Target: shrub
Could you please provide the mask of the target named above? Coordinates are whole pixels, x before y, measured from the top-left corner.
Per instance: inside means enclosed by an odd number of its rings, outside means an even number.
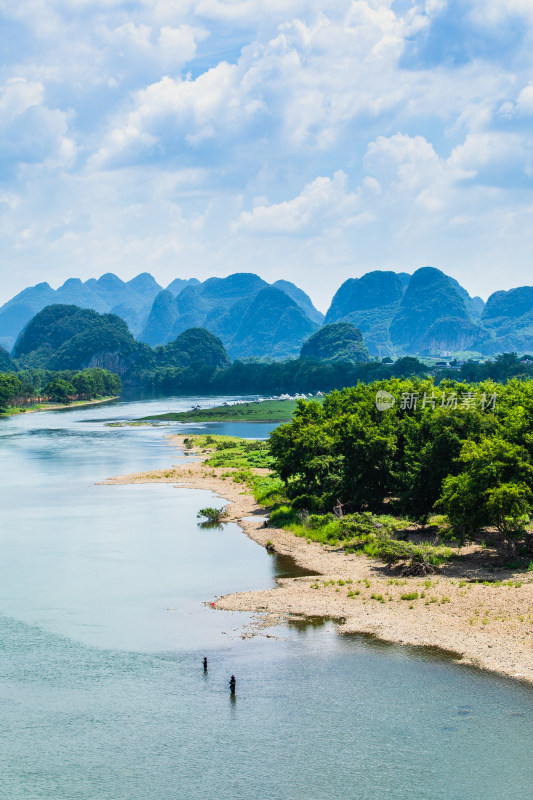
[[[401,595],[401,600],[407,601],[411,601],[419,599],[419,595],[418,592],[412,592],[410,593],[406,593]]]
[[[269,523],[278,527],[285,527],[297,523],[298,520],[296,511],[290,505],[283,505],[271,512],[269,519]]]
[[[206,507],[199,510],[197,514],[197,518],[205,517],[209,522],[213,522],[218,523],[222,521],[228,515],[226,510],[224,508],[220,509],[215,508],[211,507]]]

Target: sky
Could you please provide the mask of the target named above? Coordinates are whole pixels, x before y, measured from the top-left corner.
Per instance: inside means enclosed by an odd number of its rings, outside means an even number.
[[[533,1],[525,0],[128,0],[0,0],[0,304],[27,286],[46,280],[55,288],[69,277],[90,278],[112,271],[125,280],[147,270],[164,286],[177,277],[223,276],[239,271],[256,272],[270,282],[283,278],[303,287],[323,311],[341,282],[376,268],[409,272],[426,265],[440,268],[484,299],[495,290],[533,283]]]

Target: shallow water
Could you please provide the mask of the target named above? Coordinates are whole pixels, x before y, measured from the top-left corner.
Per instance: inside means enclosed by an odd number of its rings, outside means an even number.
[[[18,416],[0,422],[0,798],[12,800],[146,800],[248,800],[253,797],[274,800],[382,800],[388,798],[427,800],[530,799],[533,779],[533,690],[465,667],[432,652],[385,645],[365,637],[340,637],[331,624],[295,625],[266,632],[278,638],[240,638],[249,616],[211,610],[204,602],[225,592],[272,586],[275,576],[290,573],[293,565],[271,557],[232,525],[207,530],[198,528],[195,511],[203,505],[221,503],[208,492],[176,489],[169,485],[96,486],[94,482],[113,475],[167,466],[180,460],[180,452],[167,446],[164,435],[185,428],[108,428],[103,420],[188,408],[192,400],[169,399]],[[231,432],[266,436],[271,426],[240,422]],[[233,672],[237,677],[237,697],[232,703],[226,682]],[[210,665],[206,676],[200,664],[205,654]],[[200,426],[224,432],[225,425]]]

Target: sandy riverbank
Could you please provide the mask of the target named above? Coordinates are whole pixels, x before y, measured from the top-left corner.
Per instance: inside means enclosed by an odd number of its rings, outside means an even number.
[[[404,578],[387,571],[380,562],[308,541],[281,529],[263,526],[264,511],[244,489],[243,485],[223,476],[227,468],[212,469],[196,457],[167,469],[112,478],[103,483],[110,484],[166,482],[179,486],[208,489],[228,501],[229,520],[237,522],[248,536],[264,547],[270,541],[277,552],[291,557],[302,567],[314,572],[318,576],[279,580],[277,587],[270,590],[227,595],[214,601],[218,608],[254,612],[261,617],[262,625],[277,624],[292,617],[329,617],[337,620],[341,633],[369,633],[388,641],[412,645],[437,647],[455,653],[463,662],[533,683],[533,576],[506,571],[486,573],[476,571],[475,578],[506,581],[498,586],[474,582],[472,572],[460,576],[456,568],[447,574],[429,578]],[[182,447],[183,437],[168,437],[171,444]],[[417,599],[401,599],[413,593],[418,593]]]
[[[44,404],[44,403],[26,407],[14,409],[4,414],[0,414],[0,417],[5,416],[11,416],[23,413],[34,413],[43,411],[58,410],[64,410],[108,403],[119,398],[119,396],[113,396],[104,398],[85,401],[77,401],[67,404]]]

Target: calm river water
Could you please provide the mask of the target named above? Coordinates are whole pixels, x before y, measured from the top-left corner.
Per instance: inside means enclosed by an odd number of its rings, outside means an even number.
[[[222,593],[269,586],[288,569],[230,524],[217,531],[197,527],[197,508],[218,502],[209,492],[158,486],[95,486],[109,476],[167,466],[186,458],[165,443],[164,434],[193,427],[108,428],[105,420],[189,408],[191,399],[168,398],[57,412],[36,413],[0,420],[0,799],[12,800],[350,800],[530,800],[533,790],[533,689],[455,664],[435,653],[386,645],[363,637],[340,637],[330,623],[276,629],[276,638],[240,638],[249,616],[212,610],[203,603]],[[201,427],[248,436],[266,436],[272,426],[246,423]],[[231,701],[226,683],[233,672],[237,677],[237,698]],[[210,662],[205,676],[201,664],[204,654]]]

